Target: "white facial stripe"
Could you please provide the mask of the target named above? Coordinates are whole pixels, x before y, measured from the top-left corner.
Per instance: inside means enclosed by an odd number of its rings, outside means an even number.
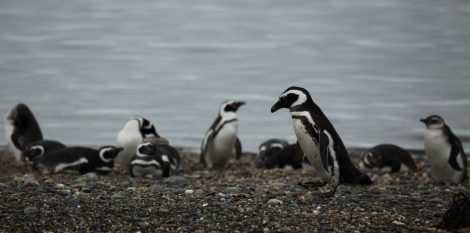
[[[110,162],[114,159],[106,159],[104,156],[105,153],[109,151],[113,150],[113,148],[103,148],[105,149],[100,150],[99,155],[100,159],[105,162]]]
[[[265,151],[267,149],[266,146],[262,146],[259,150],[261,151]]]
[[[304,92],[303,92],[299,90],[289,90],[281,95],[281,97],[285,97],[289,94],[295,94],[299,97],[298,98],[294,103],[292,103],[290,107],[292,107],[300,105],[306,102],[307,101],[307,97]]]
[[[131,162],[132,165],[143,166],[155,165],[159,167],[161,166],[159,162],[154,160],[149,161],[139,160],[135,160]]]
[[[279,143],[273,143],[272,145],[271,143],[271,148],[280,148],[280,149],[284,148],[284,145]]]
[[[309,123],[313,126],[315,126],[316,125],[309,112],[308,111],[304,111],[302,112],[291,112],[291,116],[304,117],[306,117]],[[313,127],[316,133],[319,133],[317,127]]]
[[[33,145],[30,149],[30,150],[34,150],[37,149],[41,151],[39,155],[36,157],[43,156],[45,152],[45,151],[43,146],[41,145],[35,145],[34,147]]]
[[[88,163],[88,161],[87,159],[82,157],[77,161],[70,163],[63,163],[59,164],[54,168],[54,172],[56,173],[65,169],[69,167],[72,167],[87,163]]]

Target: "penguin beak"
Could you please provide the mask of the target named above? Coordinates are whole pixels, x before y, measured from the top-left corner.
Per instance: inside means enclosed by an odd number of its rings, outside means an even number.
[[[120,147],[119,147],[115,149],[119,152],[118,153],[124,150],[124,148]]]
[[[285,108],[284,104],[280,101],[282,100],[278,100],[272,107],[271,109],[271,113],[273,113],[277,111],[282,108]]]
[[[425,119],[420,119],[420,123],[421,122],[425,124],[427,124],[427,120]]]

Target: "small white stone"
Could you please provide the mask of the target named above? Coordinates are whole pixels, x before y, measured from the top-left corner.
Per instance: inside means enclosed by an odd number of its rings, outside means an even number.
[[[392,222],[393,224],[401,226],[405,226],[406,224],[402,222],[398,221],[396,221],[396,220]]]
[[[56,187],[62,189],[66,186],[63,184],[56,184]]]
[[[190,195],[194,193],[194,190],[188,189],[190,190],[185,190],[185,194],[188,195]]]
[[[318,210],[314,210],[313,213],[314,215],[318,215],[319,213],[319,211]]]
[[[283,203],[283,201],[278,199],[271,199],[266,203],[274,205],[282,205]]]

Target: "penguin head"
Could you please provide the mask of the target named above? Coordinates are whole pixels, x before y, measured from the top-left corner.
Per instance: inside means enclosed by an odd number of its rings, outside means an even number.
[[[29,146],[23,150],[23,155],[26,160],[27,163],[31,165],[32,164],[37,160],[41,158],[45,154],[45,150],[43,146],[41,145],[35,145],[33,146]]]
[[[445,126],[445,122],[444,122],[443,118],[437,115],[431,115],[426,118],[422,119],[419,120],[424,123],[428,129],[441,129]]]
[[[284,145],[280,143],[275,143],[267,144],[263,143],[259,148],[259,152],[258,155],[254,161],[257,168],[261,168],[266,166],[266,163],[271,156],[272,155],[276,152],[282,150],[284,147]]]
[[[152,155],[156,152],[156,146],[150,142],[145,142],[138,145],[136,153],[137,157],[144,157]]]
[[[104,162],[110,162],[114,160],[119,154],[119,153],[124,149],[120,147],[108,146],[104,146],[100,148],[99,149],[99,155],[100,159]]]
[[[28,121],[32,115],[32,113],[26,104],[22,103],[18,103],[15,107],[11,109],[7,117],[7,121],[8,119],[14,126],[19,128],[26,127],[26,125]]]
[[[369,168],[378,167],[381,161],[381,158],[379,154],[371,150],[365,151],[362,157],[362,164],[365,166],[363,167]]]
[[[240,106],[241,106],[245,104],[245,102],[241,101],[228,100],[223,102],[220,108],[219,114],[222,115],[226,114],[227,113],[236,113]]]
[[[312,100],[311,99],[309,92],[305,89],[300,87],[293,86],[291,87],[290,87],[282,93],[279,97],[278,101],[272,106],[271,111],[273,113],[282,108],[290,108],[302,105]]]
[[[143,138],[152,137],[160,137],[157,132],[153,124],[148,120],[142,117],[136,117],[139,123],[139,129],[143,137]]]

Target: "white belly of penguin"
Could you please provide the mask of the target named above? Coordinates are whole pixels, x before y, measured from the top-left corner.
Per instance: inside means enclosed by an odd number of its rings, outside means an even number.
[[[450,166],[448,162],[450,155],[451,149],[451,145],[447,142],[447,138],[444,136],[440,130],[428,130],[425,135],[425,150],[427,157],[428,163],[430,164],[432,177],[437,181],[448,181],[458,183],[463,173],[462,171],[456,171]],[[458,155],[457,160],[461,168],[462,166],[461,160]]]
[[[331,178],[330,173],[324,169],[319,150],[319,148],[312,139],[309,135],[305,127],[299,119],[293,119],[294,130],[296,134],[299,143],[301,147],[303,152],[309,161],[315,169],[318,176],[325,182],[329,182]]]
[[[234,148],[237,136],[237,122],[232,122],[224,125],[222,129],[221,128],[216,136],[215,136],[211,145],[211,148],[209,156],[211,161],[213,165],[225,165],[231,157],[233,148]]]
[[[5,136],[7,140],[8,146],[8,147],[10,151],[14,157],[17,163],[21,161],[21,154],[22,152],[17,148],[16,147],[12,141],[11,137],[14,131],[14,127],[9,119],[5,119]],[[10,115],[10,112],[8,112],[7,117]]]

